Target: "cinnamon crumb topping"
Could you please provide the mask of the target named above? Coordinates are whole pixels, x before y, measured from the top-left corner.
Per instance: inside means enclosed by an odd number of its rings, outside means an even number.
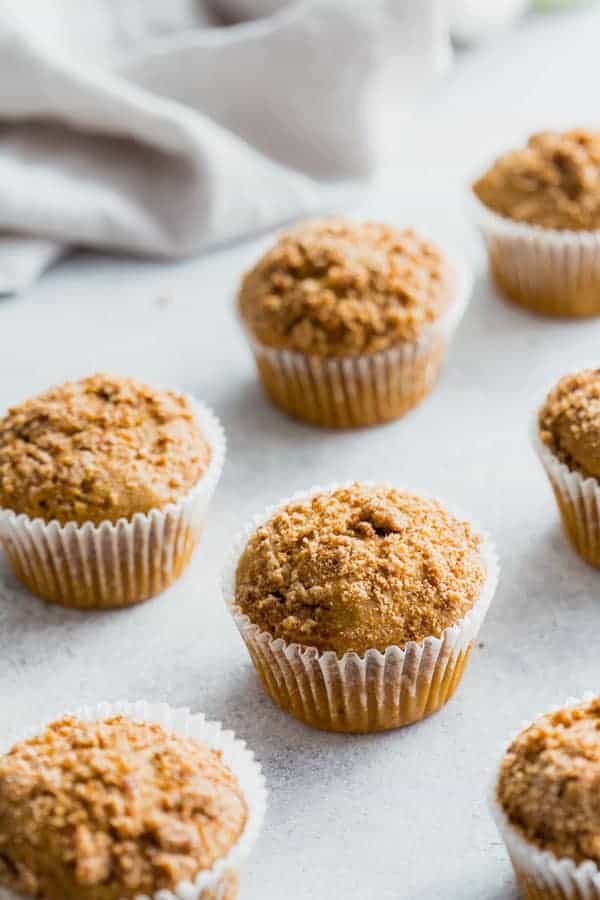
[[[575,129],[561,133],[547,131],[532,135],[524,149],[514,150],[503,155],[474,184],[473,191],[485,205],[496,212],[511,219],[552,229],[593,230],[600,228],[600,132]]]
[[[246,805],[235,777],[221,761],[220,753],[193,739],[170,733],[158,725],[138,722],[119,716],[90,724],[70,716],[49,726],[43,734],[17,745],[0,760],[0,885],[41,900],[120,900],[175,887],[181,880],[192,880],[199,872],[210,868],[231,849],[243,830],[247,815]]]
[[[542,716],[526,729],[512,742],[501,765],[497,791],[499,801],[513,825],[520,829],[528,840],[562,858],[567,857],[579,863],[589,859],[600,865],[600,698],[590,702]]]
[[[379,649],[440,635],[444,629],[464,617],[479,596],[486,575],[479,549],[480,540],[467,523],[457,520],[437,502],[384,487],[373,488],[356,485],[317,495],[310,499],[292,503],[277,512],[251,535],[237,568],[235,600],[245,614],[262,629],[285,640],[343,654],[350,649],[362,654],[371,647]]]
[[[375,223],[355,224],[340,217],[305,223],[281,236],[276,244],[244,278],[239,297],[241,315],[254,335],[264,344],[327,356],[350,356],[382,350],[399,342],[415,340],[429,324],[442,314],[451,300],[452,280],[448,265],[439,250],[410,230],[401,231],[386,225]]]
[[[563,463],[573,470],[578,471],[585,476],[600,478],[600,369],[583,371],[562,377],[549,394],[539,414],[539,426],[541,439]]]
[[[196,483],[208,466],[211,451],[201,433],[188,399],[172,391],[155,389],[132,379],[99,374],[79,381],[62,385],[12,408],[0,422],[0,506],[48,521],[55,519],[62,523],[114,521],[162,507],[183,495]]]

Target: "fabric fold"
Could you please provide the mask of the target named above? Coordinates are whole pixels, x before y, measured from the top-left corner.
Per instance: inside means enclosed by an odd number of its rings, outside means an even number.
[[[0,231],[21,235],[7,244],[0,236],[0,291],[20,290],[67,247],[74,245],[169,258],[183,257],[313,212],[324,202],[324,184],[354,185],[372,172],[378,148],[372,114],[379,75],[394,56],[389,29],[404,30],[410,26],[386,0],[374,0],[368,7],[353,0],[316,0],[295,4],[271,17],[232,27],[181,27],[182,5],[177,2],[172,33],[164,22],[159,37],[149,27],[126,52],[100,58],[91,55],[92,35],[77,48],[17,17],[12,0],[0,4],[0,131]],[[416,47],[436,46],[435,18],[423,18],[422,9],[413,21],[423,33]],[[101,0],[86,1],[110,9],[117,23],[132,3]],[[68,14],[68,0],[47,0],[56,5],[54,22]],[[435,51],[424,67],[435,70]],[[407,67],[417,72],[416,60]],[[14,265],[5,263],[14,253]]]

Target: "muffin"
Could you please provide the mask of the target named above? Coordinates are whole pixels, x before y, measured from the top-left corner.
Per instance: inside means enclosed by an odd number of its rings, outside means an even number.
[[[42,729],[38,734],[13,746],[0,760],[0,893],[9,897],[51,900],[126,900],[130,898],[232,900],[237,896],[239,869],[260,828],[265,804],[264,782],[259,768],[243,744],[218,726],[188,712],[139,704],[119,704],[119,712],[106,712],[104,707],[86,716],[67,716]],[[172,719],[179,727],[165,724]]]
[[[472,186],[476,201],[476,217],[487,246],[492,274],[499,288],[509,299],[538,313],[557,316],[578,317],[600,315],[600,132],[577,129],[559,133],[548,131],[532,135],[525,148],[509,152],[499,158]]]
[[[368,732],[398,727],[425,717],[445,704],[457,687],[497,582],[497,561],[490,542],[468,524],[450,514],[440,503],[386,486],[354,484],[299,496],[268,512],[246,528],[237,543],[224,577],[225,598],[268,695],[281,707],[308,725],[331,731]]]
[[[538,414],[535,427],[534,442],[553,489],[559,508],[565,533],[576,551],[590,564],[600,568],[600,368],[563,376],[548,395]]]
[[[516,872],[522,896],[526,900],[562,900],[567,897],[595,900],[600,898],[600,733],[600,698],[573,704],[538,718],[515,738],[504,755],[494,790],[493,812]]]
[[[397,418],[422,400],[436,382],[451,338],[465,307],[471,283],[465,269],[453,265],[443,252],[413,232],[377,223],[358,224],[339,218],[307,222],[282,235],[272,249],[244,277],[238,297],[238,309],[256,361],[263,387],[272,401],[290,415],[316,425],[338,428],[373,425]]]
[[[76,382],[64,384],[10,409],[0,421],[0,540],[16,576],[41,597],[62,605],[86,608],[118,607],[136,603],[163,590],[184,570],[197,544],[210,500],[222,468],[225,442],[220,424],[207,408],[173,391],[152,388],[135,380],[100,374]]]

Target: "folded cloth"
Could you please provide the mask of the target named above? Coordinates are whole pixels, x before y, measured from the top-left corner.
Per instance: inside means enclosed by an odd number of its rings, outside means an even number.
[[[219,0],[203,8],[192,0],[45,0],[34,11],[20,0],[0,0],[0,292],[21,291],[67,248],[77,246],[178,258],[320,209],[327,195],[324,185],[365,179],[377,158],[379,131],[374,111],[382,109],[383,90],[394,91],[386,114],[392,118],[408,95],[444,62],[436,0],[369,0],[317,0],[292,4],[268,18],[229,27],[218,26]]]

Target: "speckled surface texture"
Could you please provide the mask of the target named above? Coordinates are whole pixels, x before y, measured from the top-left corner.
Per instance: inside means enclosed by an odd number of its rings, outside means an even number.
[[[560,532],[555,504],[527,436],[533,408],[562,372],[599,364],[600,321],[563,322],[539,319],[501,301],[482,274],[439,387],[418,409],[396,424],[347,434],[321,431],[288,420],[264,401],[232,309],[237,275],[267,246],[268,238],[177,266],[83,257],[66,262],[25,297],[0,301],[0,404],[3,408],[54,383],[101,368],[183,388],[207,401],[221,417],[229,437],[229,455],[205,538],[188,574],[164,595],[129,611],[89,615],[52,608],[33,598],[0,567],[0,731],[3,742],[20,727],[91,700],[148,697],[189,705],[219,719],[249,741],[264,764],[271,792],[266,827],[243,882],[243,900],[280,900],[283,885],[290,900],[328,897],[427,900],[515,900],[514,878],[489,814],[486,795],[491,773],[509,736],[537,712],[599,685],[595,635],[600,617],[600,575],[569,550]],[[353,478],[388,480],[439,497],[465,510],[492,532],[504,563],[500,587],[460,689],[447,707],[428,721],[394,733],[354,738],[311,731],[273,706],[260,687],[243,646],[221,602],[217,581],[232,534],[248,517],[297,489]],[[358,208],[343,210],[420,226],[476,256],[478,246],[464,218],[459,185],[499,150],[547,123],[554,127],[588,121],[596,109],[589,72],[600,68],[596,47],[600,13],[594,10],[529,24],[517,37],[464,59],[451,82],[431,97],[417,119],[421,145],[407,146],[405,175],[393,166]],[[457,115],[477,125],[456,129]],[[564,61],[564,46],[578,48]]]

